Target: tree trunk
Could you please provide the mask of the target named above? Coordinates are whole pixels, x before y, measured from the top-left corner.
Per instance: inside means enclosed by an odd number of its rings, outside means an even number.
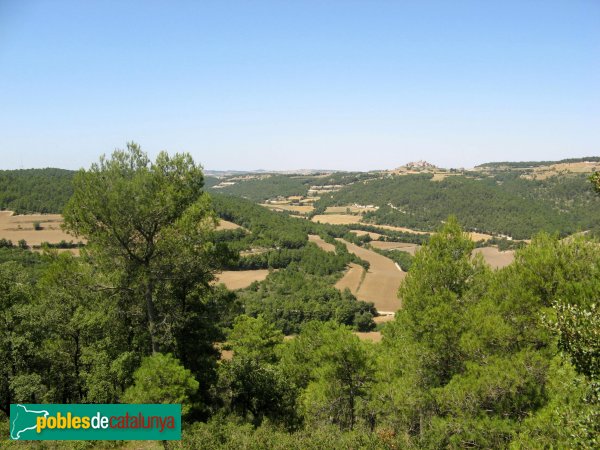
[[[155,354],[159,352],[159,347],[156,338],[156,327],[155,310],[154,306],[153,297],[154,283],[152,279],[149,279],[146,284],[146,291],[145,295],[146,299],[146,309],[151,343],[152,353]]]

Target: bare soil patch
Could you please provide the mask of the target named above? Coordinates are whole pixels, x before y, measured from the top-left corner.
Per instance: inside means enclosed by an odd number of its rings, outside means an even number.
[[[265,279],[269,273],[269,269],[260,269],[258,270],[236,271],[225,271],[218,275],[216,282],[225,284],[226,287],[231,290],[243,289],[251,285],[255,281],[261,281]]]
[[[224,230],[232,230],[237,229],[242,227],[232,222],[220,219],[219,224],[215,229],[219,231]]]
[[[493,238],[493,236],[489,234],[482,233],[476,232],[468,232],[469,237],[472,241],[476,242],[481,240],[486,241]]]
[[[505,267],[512,263],[514,260],[514,251],[510,250],[501,252],[495,247],[484,247],[482,248],[478,248],[473,251],[473,254],[481,254],[486,262],[493,268],[497,269]]]
[[[389,322],[394,320],[395,316],[394,314],[387,314],[385,315],[381,315],[374,318],[373,319],[373,320],[376,324],[385,323]]]

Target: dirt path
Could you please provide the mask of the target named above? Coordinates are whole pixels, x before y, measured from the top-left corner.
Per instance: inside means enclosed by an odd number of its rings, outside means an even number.
[[[359,247],[346,241],[342,240],[346,244],[349,251],[370,263],[370,269],[366,274],[355,295],[361,300],[373,302],[377,310],[393,312],[398,310],[401,306],[401,302],[397,297],[398,288],[406,273],[399,270],[392,260],[370,250]],[[336,287],[348,276],[348,272],[345,277],[340,281]]]

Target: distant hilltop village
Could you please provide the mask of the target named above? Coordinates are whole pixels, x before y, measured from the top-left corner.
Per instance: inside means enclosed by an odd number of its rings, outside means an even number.
[[[419,160],[421,161],[407,163],[404,167],[408,168],[417,169],[434,169],[438,168],[434,165],[426,161],[422,160]]]
[[[442,169],[424,160],[420,160],[415,162],[409,162],[405,164],[390,171],[390,172],[398,174],[430,172],[445,171],[445,169]]]

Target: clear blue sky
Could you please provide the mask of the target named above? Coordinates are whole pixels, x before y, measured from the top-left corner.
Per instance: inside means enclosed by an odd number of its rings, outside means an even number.
[[[55,1],[0,0],[0,167],[87,167],[101,155],[134,140],[152,155],[162,149],[189,152],[208,169],[280,169],[303,168],[358,169],[391,168],[418,158],[446,167],[468,167],[490,160],[540,160],[600,154],[600,0],[532,1],[400,1],[194,1]]]

